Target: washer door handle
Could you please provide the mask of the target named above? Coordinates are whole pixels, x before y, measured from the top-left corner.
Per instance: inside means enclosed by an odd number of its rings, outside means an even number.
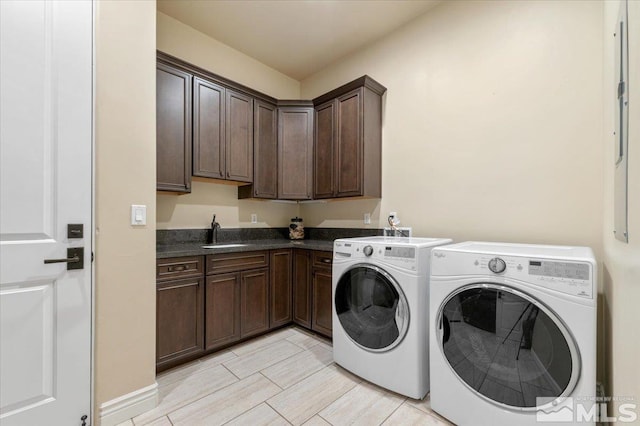
[[[399,331],[403,329],[406,318],[406,310],[403,302],[401,298],[398,302],[395,315],[396,323],[398,327]]]

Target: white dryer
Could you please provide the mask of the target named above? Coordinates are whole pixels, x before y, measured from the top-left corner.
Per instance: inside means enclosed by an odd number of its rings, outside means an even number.
[[[433,410],[459,425],[536,425],[581,420],[580,424],[595,424],[596,364],[596,324],[597,274],[594,256],[590,248],[473,242],[466,242],[433,249],[431,263],[430,309],[430,335],[431,405]]]
[[[448,239],[418,238],[365,237],[335,240],[332,277],[333,313],[332,313],[334,361],[346,369],[371,382],[400,394],[419,399],[423,398],[429,390],[428,355],[428,297],[430,252],[433,247],[452,242]]]

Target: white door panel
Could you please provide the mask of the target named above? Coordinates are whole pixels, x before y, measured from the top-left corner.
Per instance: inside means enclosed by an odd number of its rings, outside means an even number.
[[[92,181],[92,1],[50,1],[46,0],[14,1],[0,0],[0,377],[0,422],[3,426],[51,424],[81,425],[81,415],[90,415],[91,375],[91,258],[92,234],[91,211]],[[45,259],[67,258],[67,247],[84,247],[85,269],[68,271],[64,263],[44,264]],[[84,239],[67,239],[68,223],[83,224]]]

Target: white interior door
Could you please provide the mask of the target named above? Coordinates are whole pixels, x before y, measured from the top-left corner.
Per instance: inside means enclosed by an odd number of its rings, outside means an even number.
[[[91,354],[92,138],[92,47],[93,21],[91,1],[0,0],[0,361],[0,422],[3,426],[18,425],[83,425],[81,418],[85,414],[89,425],[91,404]],[[66,258],[68,247],[83,247],[85,269],[67,270],[67,263],[44,264],[45,259]],[[71,224],[83,224],[84,238],[67,238],[67,226]]]

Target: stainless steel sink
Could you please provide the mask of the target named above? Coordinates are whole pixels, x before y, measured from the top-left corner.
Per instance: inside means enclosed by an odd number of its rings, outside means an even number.
[[[247,246],[247,244],[216,244],[212,245],[203,245],[202,248],[207,249],[225,248],[242,247]]]

